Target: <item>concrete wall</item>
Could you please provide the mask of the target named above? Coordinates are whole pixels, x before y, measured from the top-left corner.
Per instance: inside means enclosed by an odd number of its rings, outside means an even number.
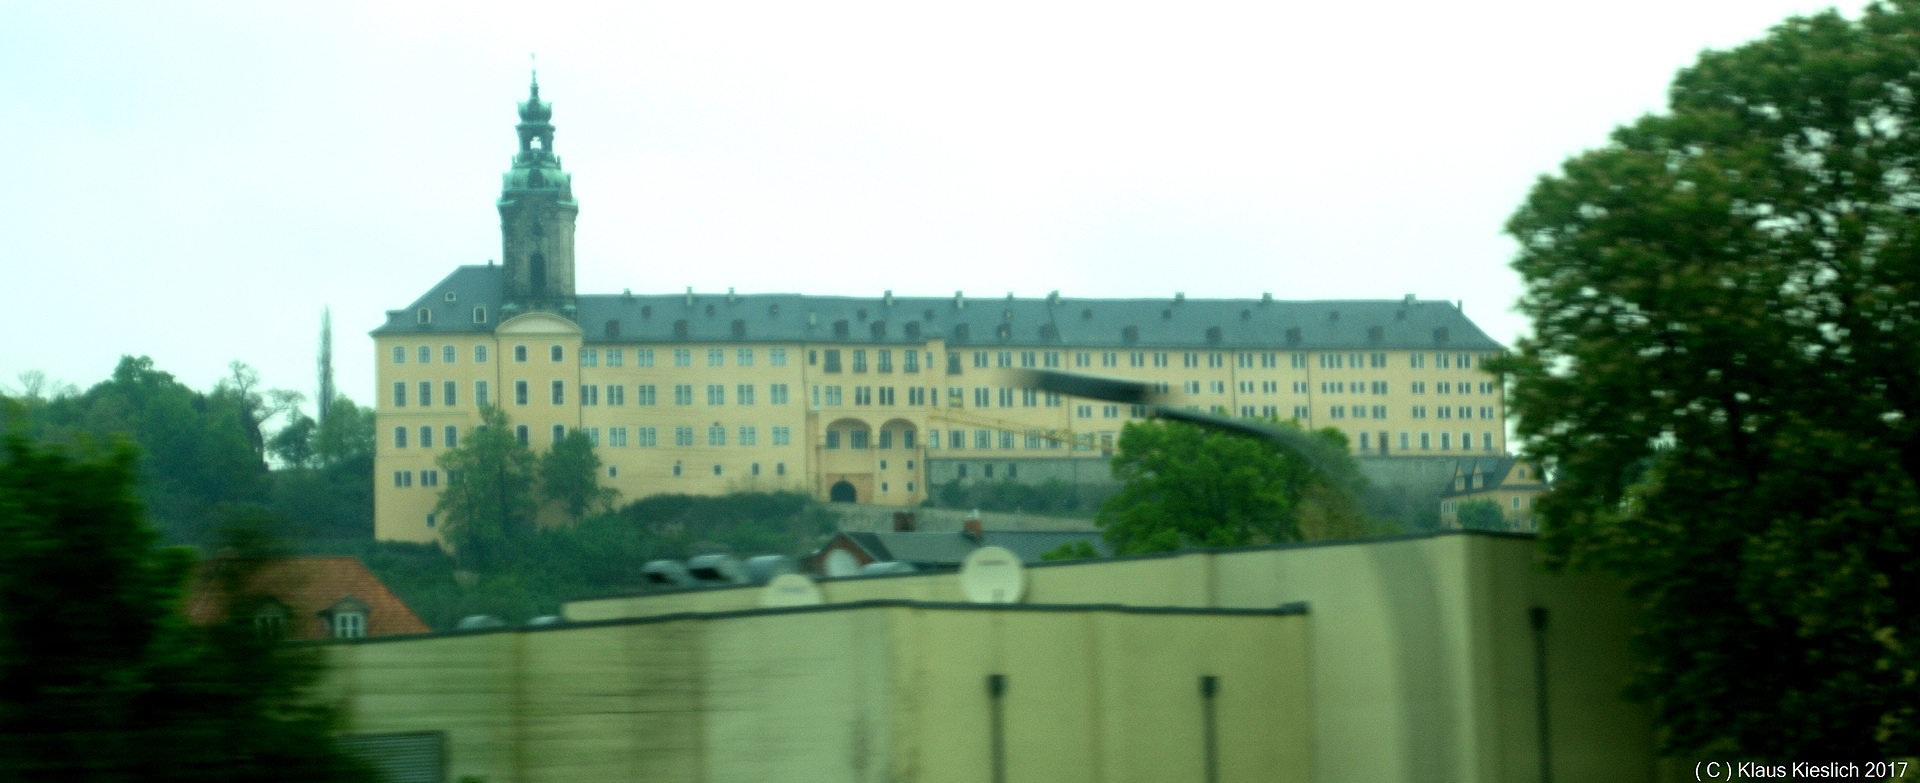
[[[928,482],[936,487],[958,479],[964,482],[991,482],[1012,480],[1025,485],[1037,485],[1056,479],[1067,484],[1111,490],[1116,490],[1121,484],[1112,477],[1111,456],[1011,457],[995,457],[984,454],[979,457],[962,456],[957,452],[946,456],[928,459]],[[959,476],[962,465],[967,476]],[[992,475],[988,476],[988,466],[992,467]]]
[[[1304,600],[1311,608],[1313,625],[1310,648],[1316,780],[1474,781],[1538,780],[1540,753],[1532,608],[1544,608],[1550,753],[1555,782],[1652,780],[1652,731],[1648,712],[1619,698],[1628,673],[1628,606],[1616,585],[1599,577],[1555,577],[1539,571],[1532,537],[1447,532],[1420,536],[1049,564],[1029,568],[1027,603],[1258,609]],[[758,606],[758,588],[743,587],[574,602],[564,608],[570,619],[642,616],[670,612],[740,609]],[[954,573],[822,580],[819,586],[827,602],[900,598],[929,601],[962,601]]]
[[[988,674],[1001,674],[1007,684],[1000,704],[1009,781],[1200,781],[1205,769],[1201,675],[1217,676],[1221,687],[1213,700],[1223,781],[1309,780],[1311,776],[1306,615],[1300,613],[1142,612],[1117,609],[912,605],[887,603],[364,642],[329,646],[333,692],[349,706],[349,732],[447,731],[450,781],[471,774],[493,783],[512,781],[974,781],[986,779],[993,752]]]
[[[983,511],[976,514],[970,510],[908,506],[894,506],[859,504],[841,504],[833,507],[833,511],[841,517],[835,528],[849,532],[892,532],[894,513],[912,513],[915,518],[915,532],[960,532],[966,519],[975,518],[982,520],[984,530],[1003,531],[1094,531],[1099,529],[1091,519],[1044,516]]]

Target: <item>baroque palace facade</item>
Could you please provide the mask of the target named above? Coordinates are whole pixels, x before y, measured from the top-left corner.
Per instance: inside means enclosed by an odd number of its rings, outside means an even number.
[[[606,484],[630,499],[663,492],[706,494],[751,490],[800,490],[830,500],[909,506],[927,499],[931,461],[981,462],[976,478],[992,478],[993,464],[1109,456],[1121,425],[1146,413],[1140,408],[1058,396],[1023,386],[1018,375],[1027,369],[1057,369],[1152,382],[1175,403],[1340,429],[1358,455],[1495,457],[1505,453],[1503,396],[1498,382],[1478,367],[1501,348],[1450,302],[1415,299],[1321,301],[1161,298],[1156,299],[1000,298],[755,294],[575,295],[573,237],[578,206],[552,144],[551,105],[539,97],[537,82],[519,109],[519,146],[498,203],[503,233],[502,264],[462,266],[374,331],[377,367],[376,537],[385,540],[435,540],[434,508],[444,476],[434,461],[478,422],[480,405],[500,406],[523,441],[539,449],[577,429],[595,439]]]

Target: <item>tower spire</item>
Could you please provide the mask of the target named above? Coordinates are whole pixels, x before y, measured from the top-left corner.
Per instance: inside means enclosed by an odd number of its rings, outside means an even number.
[[[532,72],[527,100],[517,103],[519,122],[515,127],[520,142],[510,170],[506,172],[498,206],[502,221],[507,303],[527,308],[570,312],[574,296],[573,228],[578,209],[571,192],[570,175],[562,169],[559,157],[553,153],[552,105],[540,98],[536,67]]]

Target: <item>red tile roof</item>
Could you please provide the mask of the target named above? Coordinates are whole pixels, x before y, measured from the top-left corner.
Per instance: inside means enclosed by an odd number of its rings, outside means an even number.
[[[410,608],[354,556],[288,558],[272,562],[255,575],[248,589],[281,602],[288,610],[286,633],[289,639],[318,639],[332,636],[323,612],[345,599],[353,598],[367,606],[366,635],[371,636],[427,632],[431,630]],[[185,608],[188,619],[195,624],[208,624],[219,621],[224,602],[207,578],[223,564],[219,559],[203,563],[199,577],[189,591]]]

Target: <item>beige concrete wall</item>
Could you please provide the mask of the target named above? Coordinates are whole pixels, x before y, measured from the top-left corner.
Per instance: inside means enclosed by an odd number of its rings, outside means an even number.
[[[897,724],[905,735],[892,779],[965,782],[984,780],[990,767],[988,673],[1004,673],[1005,772],[1009,781],[1161,783],[1204,780],[1203,702],[1198,678],[1213,674],[1220,684],[1215,703],[1221,781],[1311,780],[1306,659],[1307,617],[1130,614],[1115,612],[968,612],[949,615],[922,611],[896,629],[909,673],[899,680]]]
[[[451,779],[474,774],[494,783],[513,781],[973,781],[985,778],[990,750],[987,674],[1005,674],[1006,761],[1010,780],[1085,781],[1199,781],[1203,767],[1199,675],[1220,678],[1216,708],[1222,781],[1309,780],[1307,616],[1296,614],[1176,614],[927,607],[897,604],[330,645],[332,691],[348,704],[349,732],[447,731]]]
[[[1538,775],[1539,753],[1531,608],[1545,608],[1551,751],[1556,781],[1630,781],[1651,779],[1651,724],[1645,709],[1619,698],[1628,670],[1628,607],[1616,584],[1602,578],[1551,576],[1538,570],[1533,538],[1449,532],[1430,536],[1059,564],[1028,568],[1028,603],[1267,609],[1299,600],[1310,605],[1313,620],[1310,650],[1317,780],[1529,780]],[[757,606],[758,588],[735,588],[576,602],[564,607],[568,617],[580,619]],[[829,579],[818,585],[828,602],[902,598],[933,601],[962,601],[955,574]]]

